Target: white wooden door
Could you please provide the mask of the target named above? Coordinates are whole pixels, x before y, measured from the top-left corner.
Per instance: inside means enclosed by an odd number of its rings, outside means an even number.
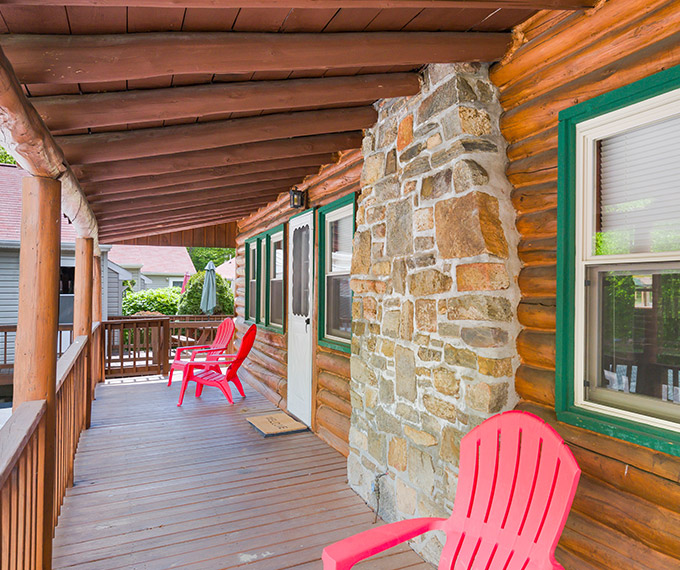
[[[313,211],[308,211],[294,218],[289,222],[288,275],[288,385],[288,411],[309,426],[311,426],[312,412],[312,380],[313,334],[312,320],[314,293],[313,280],[314,222]]]

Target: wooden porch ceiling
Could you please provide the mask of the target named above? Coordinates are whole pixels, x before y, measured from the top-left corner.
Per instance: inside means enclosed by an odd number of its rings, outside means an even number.
[[[0,43],[26,94],[54,136],[79,181],[97,218],[101,243],[160,233],[168,229],[239,220],[331,161],[336,152],[360,147],[363,129],[373,126],[377,116],[371,105],[378,99],[416,94],[419,88],[418,70],[426,63],[500,59],[510,43],[510,29],[540,9],[576,9],[592,5],[594,0],[304,0],[108,0],[103,7],[101,0],[5,0],[0,8]]]

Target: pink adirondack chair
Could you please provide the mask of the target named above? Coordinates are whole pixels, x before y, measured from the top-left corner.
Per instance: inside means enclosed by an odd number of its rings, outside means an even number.
[[[238,370],[252,348],[257,330],[255,325],[251,325],[244,335],[236,355],[226,355],[220,359],[207,362],[196,361],[187,363],[177,406],[182,406],[184,395],[190,381],[197,382],[195,397],[200,397],[204,386],[213,386],[220,389],[231,405],[233,402],[229,382],[235,385],[241,396],[245,398],[245,394],[240,380],[238,376]],[[219,366],[227,366],[226,372],[222,373]]]
[[[226,352],[233,337],[235,330],[235,326],[232,318],[227,318],[218,327],[214,341],[211,345],[202,345],[183,347],[177,349],[175,355],[168,377],[168,386],[171,386],[172,380],[172,375],[175,370],[180,370],[184,371],[187,364],[194,361],[197,356],[205,355],[207,363],[226,356]],[[191,351],[190,360],[182,359],[182,354]],[[215,365],[212,369],[219,371],[219,366]]]
[[[458,486],[451,518],[420,518],[379,526],[326,547],[323,552],[324,570],[345,570],[362,560],[431,530],[443,530],[446,534],[446,542],[438,565],[439,570],[558,570],[564,568],[554,559],[554,552],[569,512],[580,477],[580,470],[571,452],[554,429],[537,417],[525,412],[511,411],[491,417],[464,437],[461,442]]]

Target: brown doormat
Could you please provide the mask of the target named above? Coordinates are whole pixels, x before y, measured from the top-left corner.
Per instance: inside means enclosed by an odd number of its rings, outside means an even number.
[[[307,426],[282,412],[278,412],[272,414],[260,416],[246,417],[247,421],[251,424],[266,437],[290,433],[295,433],[308,430]]]

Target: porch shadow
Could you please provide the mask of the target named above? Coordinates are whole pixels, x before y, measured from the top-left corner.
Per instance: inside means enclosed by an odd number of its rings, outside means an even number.
[[[214,570],[238,567],[250,570],[321,569],[320,554],[325,545],[372,526],[374,514],[346,484],[346,459],[309,432],[264,439],[246,420],[246,416],[276,411],[270,402],[246,385],[247,399],[236,398],[232,407],[217,390],[205,389],[200,399],[195,399],[191,388],[181,409],[176,406],[180,382],[168,388],[163,381],[158,381],[109,383],[98,386],[92,414],[92,427],[82,434],[76,458],[74,487],[69,489],[61,512],[54,545],[54,568],[165,570],[171,568]],[[355,568],[426,569],[432,568],[406,546]]]

